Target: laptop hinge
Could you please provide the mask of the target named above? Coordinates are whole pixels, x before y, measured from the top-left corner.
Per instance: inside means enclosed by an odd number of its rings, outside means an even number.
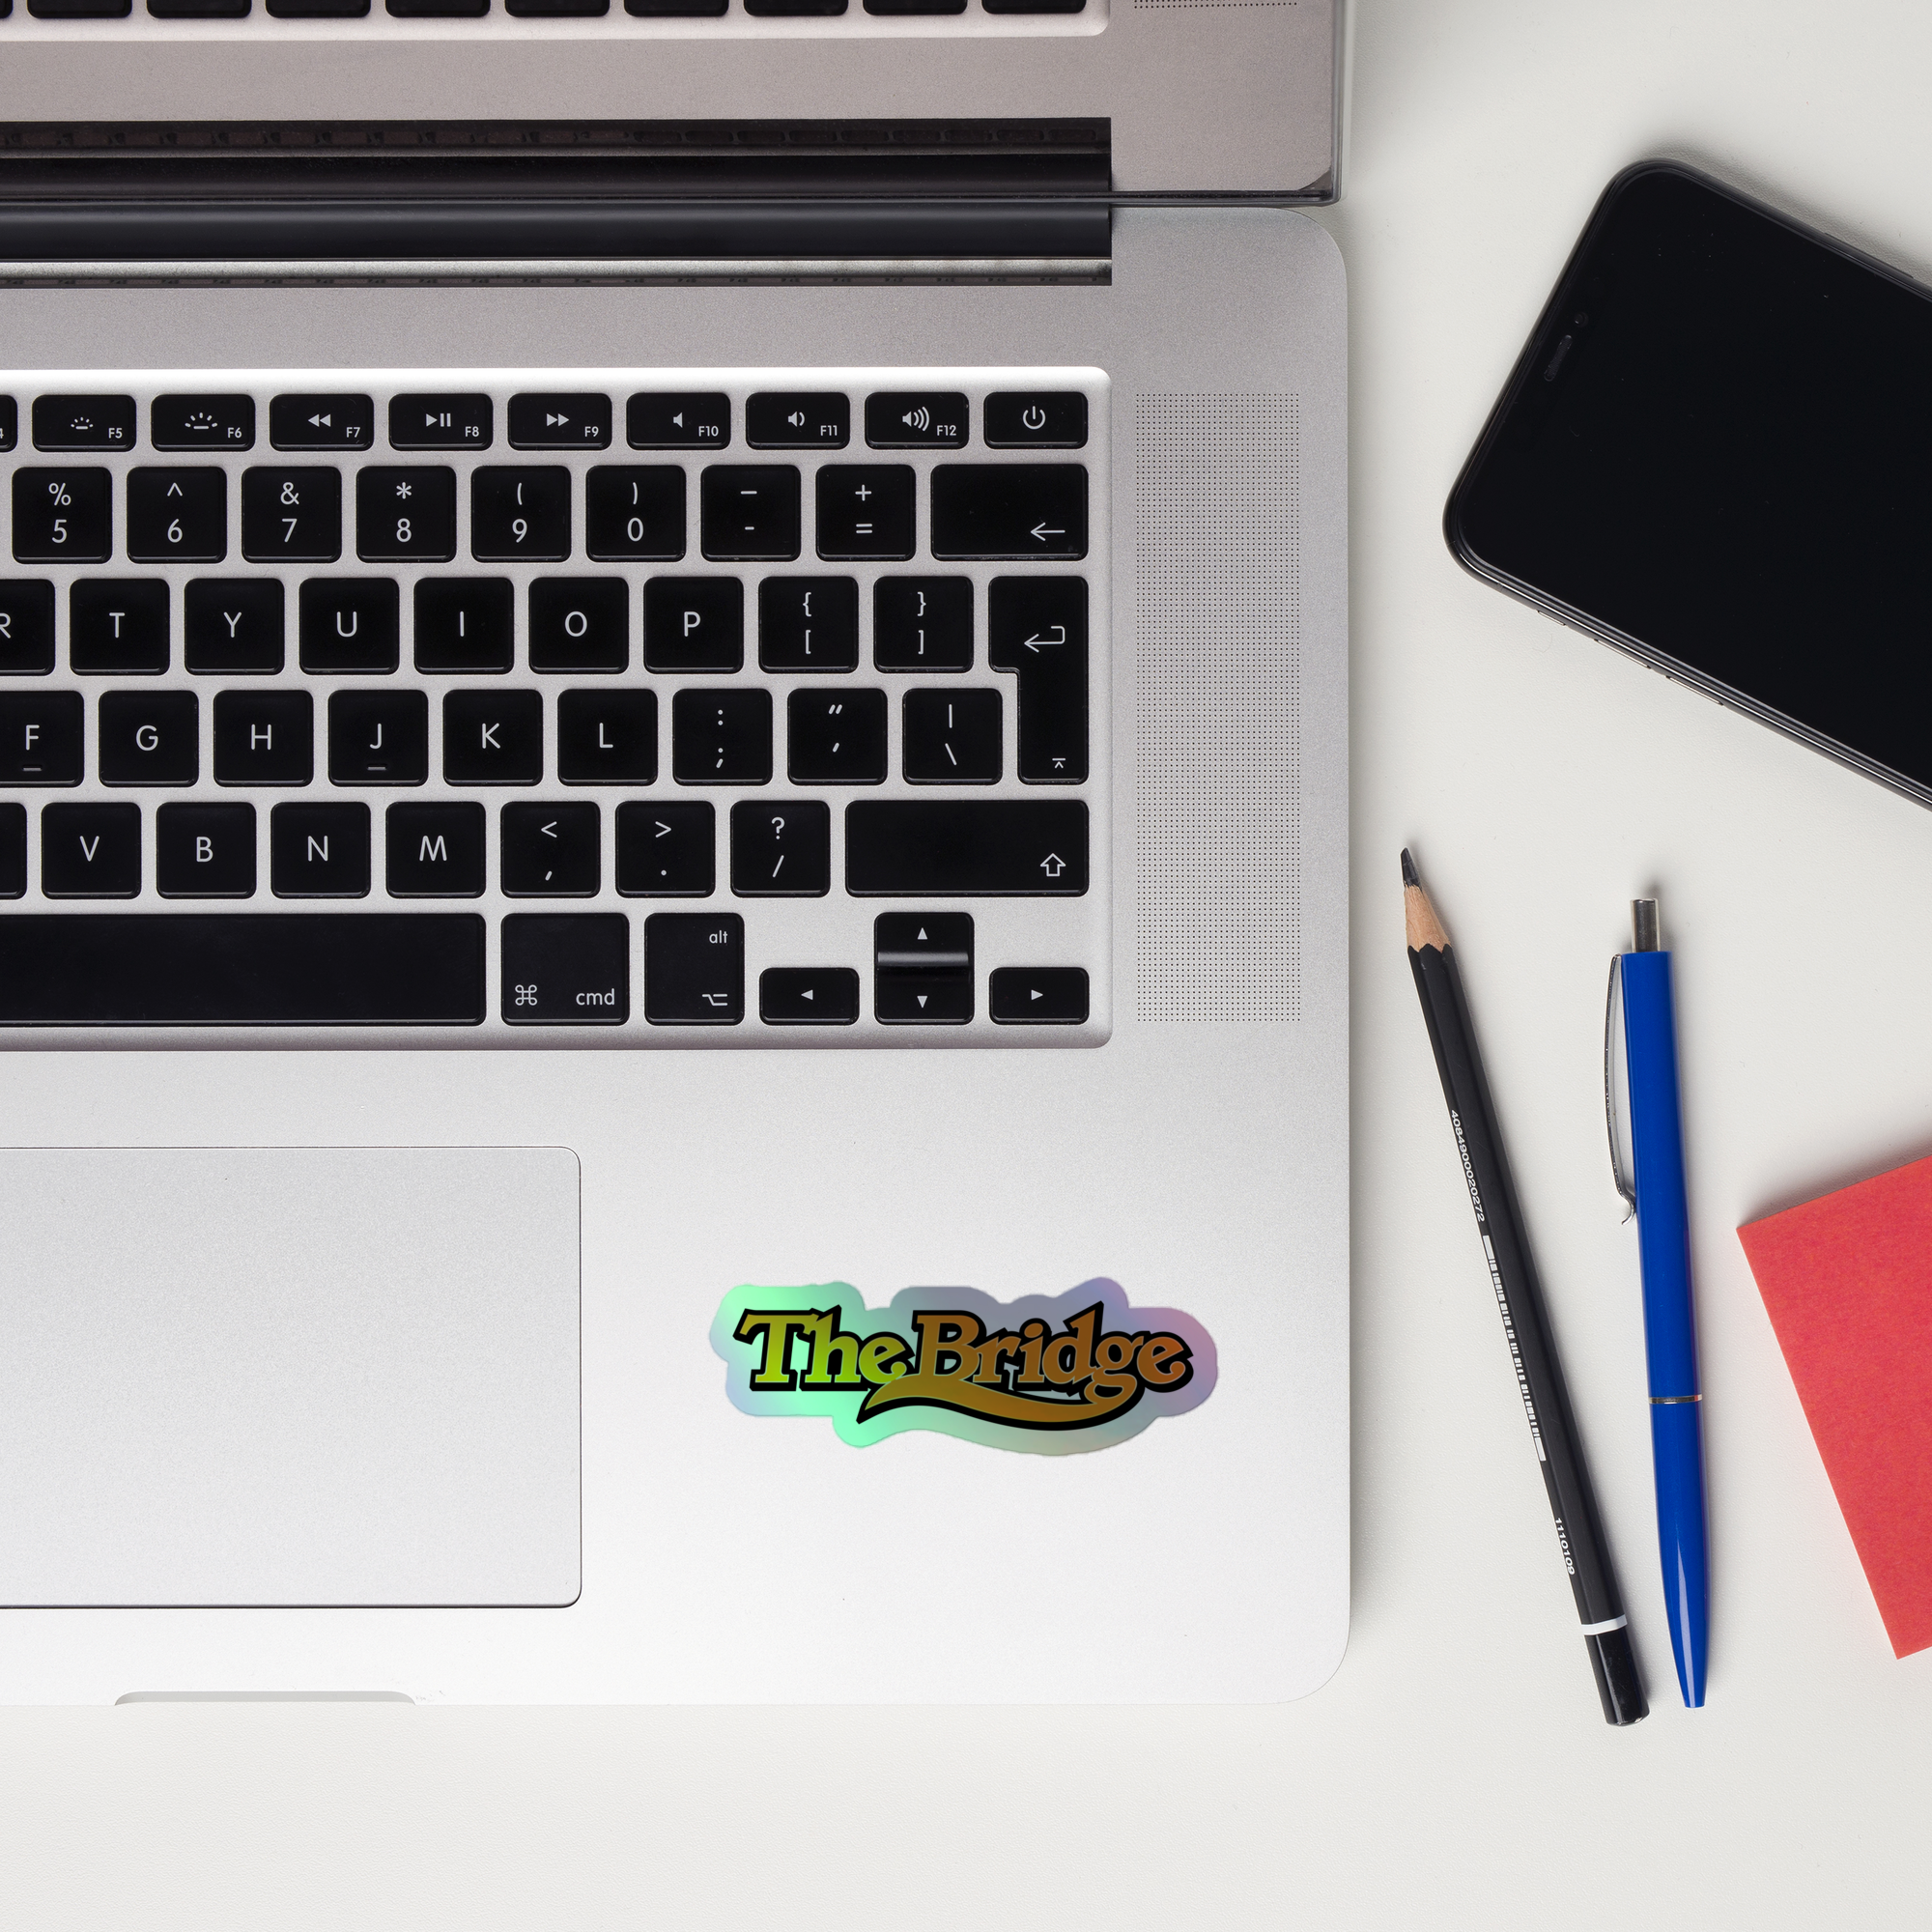
[[[0,281],[11,283],[207,281],[623,281],[785,279],[1105,279],[1109,242],[1106,122],[823,124],[131,124],[0,126]]]

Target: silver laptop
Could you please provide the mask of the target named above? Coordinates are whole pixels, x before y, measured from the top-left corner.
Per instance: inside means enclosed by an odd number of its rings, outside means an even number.
[[[1160,34],[1192,24],[1223,61],[1233,27],[1211,13],[527,17],[56,17],[14,14],[0,175],[0,480],[10,530],[0,599],[0,1588],[10,1698],[337,1695],[489,1700],[1255,1700],[1312,1690],[1339,1662],[1348,1624],[1348,1114],[1345,289],[1333,244],[1279,207],[1139,205],[1149,156],[1199,153],[1262,196],[1321,185],[1336,151],[1334,35],[1241,15],[1249,47],[1315,45],[1307,115],[1138,107]],[[690,57],[705,122],[333,123],[329,90],[406,39],[417,77],[444,59],[490,90]],[[302,122],[213,122],[208,40],[272,109],[310,72]],[[957,80],[952,129],[857,120],[872,59],[893,61],[895,113]],[[82,128],[45,119],[95,75],[104,103]],[[802,109],[835,57],[843,121]]]

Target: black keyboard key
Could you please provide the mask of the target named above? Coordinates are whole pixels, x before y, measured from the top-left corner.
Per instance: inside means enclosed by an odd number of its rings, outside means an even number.
[[[787,699],[787,771],[792,782],[802,784],[878,784],[887,775],[888,708],[884,692],[876,689],[794,690]]]
[[[77,579],[70,589],[70,668],[80,674],[159,674],[168,668],[170,660],[169,587],[165,579]]]
[[[601,812],[594,803],[509,805],[502,808],[500,818],[500,883],[502,892],[509,896],[594,896],[601,885]]]
[[[509,672],[514,665],[514,587],[507,578],[417,579],[413,593],[413,660],[416,670],[428,672]]]
[[[0,920],[0,1025],[221,1025],[242,1026],[477,1024],[483,1019],[485,922],[476,914],[58,914]]]
[[[850,439],[850,405],[848,396],[836,392],[763,392],[749,396],[746,407],[746,440],[755,448],[843,448]]]
[[[314,776],[314,710],[311,693],[300,690],[220,691],[213,699],[213,774],[217,785],[307,785]]]
[[[137,440],[137,418],[133,397],[125,395],[46,395],[36,398],[32,411],[33,438],[36,448],[43,451],[120,450],[133,447]]]
[[[996,1024],[1078,1025],[1088,1020],[1090,1009],[1089,980],[1084,968],[1000,968],[989,976],[988,1015]]]
[[[940,975],[972,974],[974,962],[975,930],[973,917],[965,913],[882,913],[874,920],[875,970],[882,973],[911,971]]]
[[[975,937],[973,917],[963,913],[881,914],[874,923],[874,1014],[882,1024],[966,1024],[973,1018],[975,1003]]]
[[[333,17],[354,18],[366,16],[370,10],[370,0],[266,0],[267,11],[271,16],[299,18],[310,17]]]
[[[84,706],[79,693],[41,690],[29,693],[0,693],[0,782],[20,785],[73,785],[82,781],[84,758]]]
[[[980,896],[1008,895],[1073,896],[1087,892],[1089,866],[1089,828],[1087,805],[1077,800],[915,800],[858,801],[845,807],[846,890],[857,895]]]
[[[607,448],[611,440],[611,406],[609,396],[596,393],[526,393],[512,396],[508,409],[508,439],[513,447],[534,449]],[[570,0],[561,6],[510,6],[511,13],[604,14],[609,0],[592,5]]]
[[[571,554],[571,483],[569,470],[561,466],[517,468],[486,466],[473,470],[471,480],[471,554],[479,560],[563,560]]]
[[[301,670],[311,673],[350,672],[384,673],[396,671],[400,661],[398,588],[393,579],[306,579],[298,589],[298,655]]]
[[[745,0],[745,12],[755,17],[834,16],[843,14],[847,10],[848,0]]]
[[[741,896],[823,896],[829,893],[831,880],[830,811],[825,802],[813,800],[762,800],[733,804],[730,816],[730,869],[732,894]]]
[[[677,466],[599,466],[591,469],[586,479],[585,554],[597,560],[677,560],[686,551],[686,472]]]
[[[860,981],[858,972],[849,968],[768,968],[759,976],[759,1018],[768,1025],[850,1025],[857,1022],[860,1007]]]
[[[931,477],[931,554],[938,558],[1079,559],[1087,555],[1087,472],[1084,466],[1058,464],[1008,465],[938,465]]]
[[[356,479],[356,553],[363,561],[382,560],[448,561],[456,554],[455,471],[447,467],[371,467],[359,469]]]
[[[865,412],[866,440],[873,448],[964,447],[970,440],[970,407],[966,395],[956,392],[879,392],[867,397]]]
[[[849,671],[857,668],[859,654],[859,610],[857,582],[849,577],[787,578],[766,578],[759,584],[758,655],[760,667],[767,671]]]
[[[1088,437],[1088,401],[1081,392],[1022,391],[989,393],[983,405],[982,437],[989,448],[1076,448],[1085,446]],[[1019,11],[988,4],[987,12]],[[1078,7],[1065,9],[1041,7],[1037,11],[1079,11]]]
[[[559,780],[568,784],[653,784],[657,776],[657,696],[651,690],[566,690],[557,699],[557,760]]]
[[[956,14],[965,12],[965,0],[863,0],[868,14],[893,15],[911,14]]]
[[[533,784],[541,781],[543,765],[543,700],[536,691],[500,689],[493,691],[453,691],[444,695],[442,720],[443,778],[449,784]]]
[[[715,808],[709,803],[626,802],[617,808],[615,878],[618,894],[628,896],[705,897],[715,892]]]
[[[391,804],[385,814],[385,890],[390,896],[477,897],[485,889],[487,829],[484,807],[474,802]]]
[[[709,466],[702,473],[700,489],[701,554],[712,560],[790,560],[800,554],[800,480],[797,469],[789,466]]]
[[[22,897],[25,894],[27,877],[26,811],[23,804],[0,801],[0,899]]]
[[[874,666],[881,670],[924,671],[964,671],[974,663],[973,615],[973,585],[970,578],[881,578],[874,585]]]
[[[256,432],[256,412],[253,397],[235,394],[160,395],[152,403],[150,440],[153,448],[162,451],[212,450],[245,450],[253,447]],[[150,0],[150,11],[162,18],[155,3]],[[235,11],[245,13],[245,5]]]
[[[370,890],[371,819],[368,806],[357,804],[280,804],[270,810],[270,878],[273,895],[285,897],[363,897]]]
[[[478,17],[488,13],[492,0],[386,0],[386,11],[394,17]]]
[[[277,449],[364,449],[374,446],[374,405],[370,396],[355,394],[291,394],[272,397],[270,408],[270,441]]]
[[[84,563],[105,561],[111,554],[111,478],[106,469],[22,469],[13,472],[13,551],[18,561]]]
[[[622,672],[629,665],[629,587],[622,578],[539,579],[529,586],[528,659],[530,669],[541,672]]]
[[[983,0],[986,13],[997,14],[1074,14],[1085,11],[1087,0]]]
[[[652,671],[737,671],[744,663],[744,606],[742,582],[735,578],[654,578],[647,581],[643,589],[644,664]]]
[[[137,897],[142,884],[140,808],[131,804],[74,804],[43,807],[41,825],[41,879],[44,897]]]
[[[821,558],[842,560],[902,560],[912,557],[916,547],[915,475],[910,466],[891,465],[848,466],[827,465],[819,469],[816,479],[816,550]]]
[[[518,914],[504,918],[501,928],[501,1015],[509,1024],[622,1024],[629,1019],[629,923],[623,914],[558,915]]]
[[[997,782],[1003,772],[1003,705],[1000,692],[981,689],[941,690],[924,689],[906,693],[903,704],[902,774],[913,784],[987,784]]]
[[[342,496],[340,471],[331,468],[251,468],[243,472],[242,487],[242,553],[248,561],[330,562],[339,558],[342,547]]]
[[[763,690],[678,690],[672,700],[672,773],[677,783],[764,784],[771,781],[773,766],[773,711],[770,692]]]
[[[52,582],[43,580],[0,580],[0,676],[44,674],[53,671],[55,662],[54,593]]]
[[[247,804],[173,803],[161,806],[156,813],[156,884],[162,897],[251,897],[257,885],[257,836],[255,808]]]
[[[227,476],[220,468],[135,469],[128,476],[126,548],[128,559],[139,562],[173,561],[219,562],[225,558],[227,547]]]
[[[285,663],[285,593],[280,579],[191,579],[184,593],[184,665],[188,671],[201,674],[279,673]]]
[[[328,697],[328,776],[332,784],[417,785],[428,781],[428,699],[424,691],[391,690],[337,691]]]
[[[744,923],[738,915],[658,913],[645,921],[645,1018],[657,1025],[730,1025],[742,1022],[744,1008]]]
[[[131,11],[131,0],[28,0],[28,12],[32,16],[57,19],[128,17]]]
[[[720,392],[668,392],[633,394],[627,405],[627,439],[631,447],[641,449],[721,448],[730,444],[731,417],[729,396]],[[701,8],[694,0],[693,13],[699,14],[721,14],[725,11],[722,0],[709,0]],[[647,9],[627,1],[627,10],[635,14],[646,14]]]
[[[18,438],[18,412],[16,399],[10,395],[0,395],[0,452],[12,451],[16,445]]]
[[[626,11],[632,15],[641,17],[720,17],[725,13],[727,0],[625,0]]]
[[[1089,747],[1088,584],[1081,577],[1004,577],[993,580],[988,592],[988,663],[994,669],[1017,673],[1018,737],[1016,774],[1026,783],[1081,783],[1088,778]]]
[[[99,754],[98,777],[106,785],[187,785],[199,778],[199,699],[194,692],[138,691],[103,693],[98,703]]]
[[[400,394],[390,400],[388,417],[390,446],[400,450],[455,448],[487,449],[493,441],[493,400],[485,393],[416,394]],[[389,11],[395,14],[401,10],[390,0]]]

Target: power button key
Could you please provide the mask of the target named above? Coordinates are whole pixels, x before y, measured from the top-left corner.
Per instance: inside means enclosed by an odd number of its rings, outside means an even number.
[[[991,448],[1079,448],[1088,440],[1088,398],[1081,392],[1010,391],[990,393],[983,404],[983,442]]]

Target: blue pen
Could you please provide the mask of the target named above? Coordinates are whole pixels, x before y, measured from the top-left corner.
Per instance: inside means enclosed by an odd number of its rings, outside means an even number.
[[[1701,1401],[1694,1326],[1670,953],[1660,947],[1657,901],[1641,898],[1633,903],[1634,950],[1620,956],[1635,1211],[1637,1215],[1657,1506],[1664,1594],[1680,1688],[1686,1707],[1700,1708],[1705,1700],[1707,1628],[1707,1539],[1701,1435]]]

